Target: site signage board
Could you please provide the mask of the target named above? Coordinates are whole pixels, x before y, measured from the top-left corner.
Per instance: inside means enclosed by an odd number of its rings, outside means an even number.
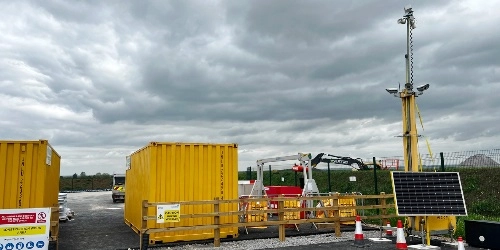
[[[28,209],[0,209],[0,250],[48,250],[50,223],[51,208],[30,208]]]

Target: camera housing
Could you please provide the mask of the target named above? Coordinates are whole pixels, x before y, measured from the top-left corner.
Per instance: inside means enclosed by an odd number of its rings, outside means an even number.
[[[396,88],[386,88],[386,91],[391,94],[397,94],[398,93],[398,89]]]

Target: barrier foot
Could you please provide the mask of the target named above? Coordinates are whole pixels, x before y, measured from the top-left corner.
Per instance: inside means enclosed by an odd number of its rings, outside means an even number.
[[[140,250],[147,250],[149,246],[149,234],[144,233],[142,234],[141,235]]]

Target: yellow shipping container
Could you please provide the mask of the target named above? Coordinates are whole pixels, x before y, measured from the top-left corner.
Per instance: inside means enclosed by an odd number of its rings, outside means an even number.
[[[41,208],[52,207],[50,237],[51,243],[51,247],[57,247],[57,239],[59,232],[59,222],[58,201],[60,170],[60,157],[56,151],[51,147],[47,140],[40,140],[36,141],[0,141],[0,209]]]
[[[132,154],[128,162],[129,166],[126,172],[127,192],[125,199],[125,209],[124,213],[125,223],[139,233],[141,226],[141,209],[143,200],[150,202],[166,202],[212,200],[217,197],[222,200],[238,200],[238,163],[237,144],[178,143],[158,142],[152,142]],[[149,234],[150,244],[208,239],[214,238],[214,230],[191,230],[187,231]],[[183,219],[175,223],[157,223],[153,220],[148,221],[147,228],[157,228],[213,224],[213,218],[209,217]],[[208,213],[213,211],[213,205],[181,205],[180,214],[191,214]],[[236,237],[238,233],[238,227],[232,228],[221,228],[220,237]],[[238,211],[238,203],[220,205],[220,212]],[[220,223],[238,223],[238,216],[221,216]],[[156,208],[150,207],[147,215],[156,215]]]

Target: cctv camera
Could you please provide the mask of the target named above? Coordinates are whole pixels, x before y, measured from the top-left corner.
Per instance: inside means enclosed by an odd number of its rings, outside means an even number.
[[[430,85],[429,84],[425,84],[425,85],[418,86],[417,89],[418,91],[422,92],[428,89]]]
[[[398,19],[397,23],[398,21],[398,24],[405,24],[406,23],[406,19],[402,18]]]
[[[398,93],[398,89],[396,88],[386,88],[386,91],[391,94],[395,94]]]

